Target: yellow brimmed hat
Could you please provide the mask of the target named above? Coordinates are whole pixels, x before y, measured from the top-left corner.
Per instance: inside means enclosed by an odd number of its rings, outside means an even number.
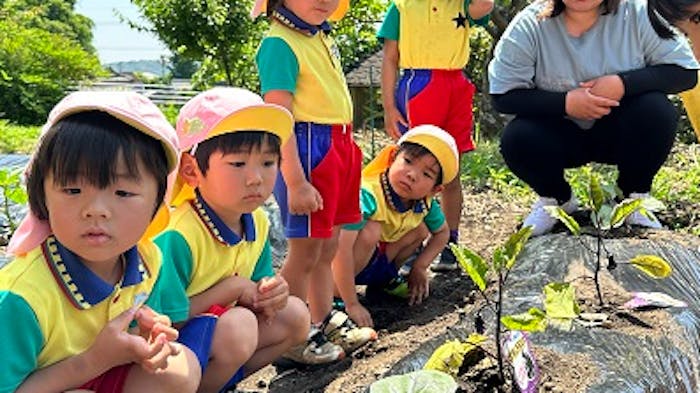
[[[340,0],[337,8],[328,18],[329,21],[338,21],[342,19],[349,9],[349,0]],[[267,6],[268,0],[256,0],[254,4],[250,14],[253,19],[257,18],[261,14],[267,12]]]
[[[286,142],[292,134],[294,122],[292,116],[288,110],[281,106],[274,104],[265,103],[260,96],[245,89],[228,87],[217,87],[201,93],[189,100],[181,109],[177,120],[176,127],[180,150],[184,152],[191,152],[200,143],[216,136],[241,131],[259,131],[268,132],[278,136],[282,145]],[[176,206],[185,201],[194,197],[194,190],[178,176],[174,186],[170,205]]]
[[[452,181],[457,175],[459,167],[459,156],[457,150],[456,142],[451,135],[439,127],[431,125],[421,125],[413,128],[400,137],[395,145],[385,147],[363,170],[363,176],[370,176],[384,172],[391,164],[394,154],[402,143],[407,142],[415,143],[429,150],[437,160],[441,168],[442,174],[442,184],[446,184]]]

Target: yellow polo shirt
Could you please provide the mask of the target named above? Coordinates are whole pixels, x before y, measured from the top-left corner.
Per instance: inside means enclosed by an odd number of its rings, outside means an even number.
[[[255,57],[261,83],[261,91],[263,95],[272,90],[283,90],[293,93],[292,112],[296,122],[313,122],[323,124],[350,124],[353,117],[351,98],[340,61],[340,54],[334,41],[326,32],[320,31],[312,35],[303,33],[274,20],[267,35],[263,40]]]
[[[124,253],[124,274],[120,283],[115,286],[105,282],[82,264],[78,257],[60,243],[51,235],[43,244],[11,262],[0,270],[0,342],[4,355],[0,369],[0,392],[14,391],[33,371],[86,351],[108,322],[134,305],[135,297],[141,294],[157,296],[152,292],[161,264],[161,253],[153,243],[145,241]]]
[[[173,293],[184,292],[190,298],[205,291],[226,277],[236,275],[257,281],[264,277],[274,275],[268,238],[269,230],[269,222],[265,213],[261,207],[249,214],[242,215],[241,219],[244,233],[242,237],[233,232],[199,196],[195,199],[181,205],[172,213],[169,227],[156,237],[155,241],[161,250],[166,264],[173,264],[174,269],[166,269],[167,273],[175,273],[178,277],[169,282],[177,281],[179,285],[171,285],[170,289]],[[163,299],[162,305],[163,311],[175,322],[186,320],[187,316],[181,308],[169,306],[167,299]]]
[[[470,18],[468,12],[469,0],[394,0],[377,35],[382,39],[398,40],[400,57],[399,66],[404,69],[433,69],[450,70],[461,69],[468,63],[470,51],[470,25],[475,24],[485,25],[488,21],[488,16],[475,21]]]

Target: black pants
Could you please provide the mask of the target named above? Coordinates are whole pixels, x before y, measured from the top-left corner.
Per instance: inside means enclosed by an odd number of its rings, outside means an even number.
[[[508,166],[513,173],[533,188],[538,195],[555,198],[562,202],[568,200],[571,194],[570,185],[564,180],[564,169],[578,167],[591,162],[596,162],[616,165],[619,172],[618,185],[625,195],[634,192],[642,193],[649,192],[653,178],[667,158],[674,140],[678,121],[678,113],[663,92],[652,92],[622,99],[619,107],[614,108],[610,114],[596,121],[592,129],[584,130],[566,118],[518,116],[507,125],[501,137],[501,152]]]

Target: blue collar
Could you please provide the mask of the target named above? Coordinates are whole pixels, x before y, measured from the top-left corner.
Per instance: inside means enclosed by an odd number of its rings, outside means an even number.
[[[384,171],[380,176],[380,182],[384,192],[385,200],[392,209],[400,213],[404,213],[411,210],[415,213],[421,213],[427,209],[426,202],[423,200],[417,200],[413,201],[407,205],[405,205],[398,194],[396,193],[388,180],[388,171]]]
[[[256,235],[254,221],[253,217],[251,213],[246,213],[241,215],[241,223],[244,234],[244,238],[237,235],[234,231],[230,229],[208,204],[204,200],[198,190],[195,190],[196,198],[190,201],[191,205],[200,219],[205,225],[209,232],[216,240],[225,245],[234,246],[244,239],[249,242],[255,241]]]
[[[313,25],[306,22],[284,6],[280,6],[272,13],[272,17],[284,25],[309,36],[313,36],[322,30],[326,34],[330,33],[331,27],[329,23],[325,21],[320,25]]]
[[[88,309],[100,303],[114,292],[115,286],[106,282],[85,266],[78,256],[64,246],[52,235],[47,238],[42,246],[45,259],[54,277],[71,303],[78,309]],[[141,283],[149,273],[139,254],[136,245],[128,250],[120,257],[125,262],[122,280],[117,286],[123,288]]]

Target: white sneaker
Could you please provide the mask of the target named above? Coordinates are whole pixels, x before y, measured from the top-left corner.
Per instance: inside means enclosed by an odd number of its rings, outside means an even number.
[[[647,209],[647,212],[650,217],[648,217],[640,212],[639,211],[635,211],[631,214],[625,218],[625,224],[632,226],[636,226],[654,229],[659,229],[663,228],[662,224],[659,221],[653,213],[653,212]],[[651,196],[647,193],[630,193],[629,198],[634,199],[641,199],[643,200]]]
[[[545,209],[546,206],[559,206],[558,201],[554,198],[544,197],[540,197],[532,206],[530,214],[525,219],[523,223],[523,227],[528,226],[533,226],[533,231],[531,236],[538,236],[550,232],[557,222],[559,221],[550,215]],[[571,198],[566,202],[560,206],[566,213],[570,214],[574,212],[578,209],[578,199],[572,194]]]

